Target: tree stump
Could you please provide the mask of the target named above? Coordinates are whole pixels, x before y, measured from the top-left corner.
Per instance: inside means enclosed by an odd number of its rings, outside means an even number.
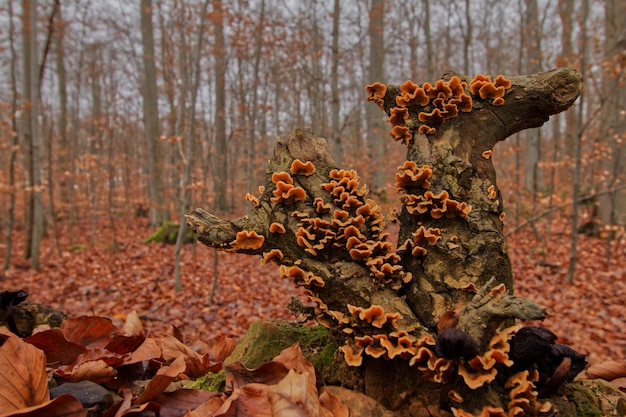
[[[417,85],[409,81],[399,86],[376,83],[367,87],[368,101],[374,101],[389,117],[391,137],[407,145],[407,157],[395,175],[395,186],[403,202],[401,212],[384,214],[354,171],[336,168],[324,140],[304,129],[295,129],[286,141],[278,138],[260,195],[246,197],[256,206],[248,215],[228,221],[198,208],[185,218],[202,243],[222,250],[262,256],[262,262],[279,263],[281,276],[304,288],[313,306],[312,313],[319,322],[330,328],[347,363],[363,371],[365,393],[392,409],[405,409],[416,402],[432,404],[434,397],[443,409],[452,410],[456,416],[487,411],[535,415],[551,408],[538,400],[534,388],[539,378],[536,363],[516,366],[509,355],[511,341],[517,330],[514,320],[544,319],[547,311],[530,300],[514,297],[512,270],[503,233],[504,208],[491,157],[494,146],[520,130],[541,126],[552,115],[565,110],[578,98],[583,81],[576,69],[564,68],[543,73],[509,78],[447,74],[434,84]],[[393,244],[383,225],[390,220],[400,222],[398,245]]]

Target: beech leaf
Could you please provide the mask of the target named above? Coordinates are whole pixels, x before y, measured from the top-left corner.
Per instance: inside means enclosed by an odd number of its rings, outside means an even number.
[[[609,381],[623,377],[626,377],[626,359],[624,360],[606,361],[589,367],[586,372],[587,376],[591,378],[598,378],[603,379]]]
[[[36,406],[49,401],[49,394],[46,370],[46,357],[43,351],[32,345],[25,342],[17,336],[9,332],[5,327],[0,327],[0,333],[8,336],[0,348],[0,410],[8,412],[28,407]]]
[[[10,413],[0,414],[0,417],[86,417],[88,412],[83,406],[78,399],[69,394],[64,394],[51,401],[32,407],[24,408]]]

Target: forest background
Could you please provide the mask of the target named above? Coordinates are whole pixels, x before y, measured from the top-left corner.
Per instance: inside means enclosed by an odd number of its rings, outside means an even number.
[[[259,267],[257,261],[190,245],[167,246],[142,242],[165,220],[177,220],[197,206],[234,218],[248,211],[263,180],[276,136],[286,137],[294,127],[307,127],[327,140],[337,166],[356,169],[385,211],[400,207],[392,182],[397,167],[404,159],[404,147],[391,141],[384,116],[374,104],[365,102],[365,86],[374,82],[433,82],[449,69],[466,74],[514,75],[534,73],[561,66],[573,66],[583,73],[586,88],[576,104],[538,129],[522,132],[495,148],[493,156],[507,214],[505,222],[518,292],[552,309],[547,325],[577,350],[590,354],[590,361],[625,357],[626,241],[623,225],[626,214],[624,143],[626,136],[626,3],[622,0],[396,0],[137,1],[130,4],[114,1],[9,0],[0,5],[0,251],[2,262],[0,290],[27,289],[31,299],[73,314],[100,314],[120,320],[135,309],[156,333],[176,324],[191,338],[222,334],[239,337],[256,318],[291,318],[286,306],[291,294],[303,297],[270,266]]]

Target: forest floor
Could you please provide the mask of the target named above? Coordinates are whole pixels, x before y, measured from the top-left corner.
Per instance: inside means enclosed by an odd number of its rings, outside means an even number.
[[[49,236],[43,241],[40,271],[31,270],[23,257],[23,233],[17,231],[14,238],[15,246],[10,269],[0,276],[0,291],[24,289],[29,293],[28,301],[40,303],[62,311],[71,316],[94,315],[110,317],[116,325],[121,325],[127,314],[134,310],[138,313],[147,331],[163,335],[172,325],[178,327],[188,341],[222,335],[236,338],[242,335],[253,321],[261,319],[295,319],[286,306],[292,295],[303,297],[288,280],[280,279],[276,265],[259,265],[259,258],[236,254],[220,253],[215,264],[215,251],[200,244],[184,246],[181,256],[183,290],[177,293],[174,286],[174,246],[155,243],[147,244],[141,242],[153,232],[140,222],[124,224],[119,223],[115,230],[104,227],[98,230],[96,245],[59,249],[55,239]],[[554,220],[551,226],[552,232],[540,242],[529,227],[510,236],[508,242],[516,283],[516,295],[530,298],[549,308],[550,315],[542,324],[556,333],[560,341],[589,356],[588,361],[593,364],[609,359],[626,359],[626,242],[613,241],[610,262],[606,263],[606,243],[602,240],[580,235],[577,272],[571,283],[566,278],[569,255],[569,235],[567,223]],[[215,268],[219,274],[213,300],[209,302]],[[89,229],[85,228],[81,237],[89,241]],[[5,245],[0,245],[0,256],[4,258]],[[58,241],[68,241],[62,235]]]

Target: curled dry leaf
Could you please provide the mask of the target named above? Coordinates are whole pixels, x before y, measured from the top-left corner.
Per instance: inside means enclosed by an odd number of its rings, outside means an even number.
[[[37,333],[24,339],[24,341],[31,344],[45,352],[48,364],[70,364],[77,360],[79,355],[86,353],[87,349],[82,345],[68,341],[60,328],[54,328]]]
[[[115,335],[119,334],[119,331],[108,318],[96,316],[83,316],[79,317],[66,319],[61,325],[61,329],[66,337],[69,341],[89,347],[105,347],[112,340]]]
[[[159,369],[156,374],[147,385],[142,393],[137,400],[136,403],[141,404],[149,402],[153,400],[163,392],[168,386],[174,380],[185,371],[185,360],[183,356],[180,356],[168,366],[165,366]]]
[[[336,395],[332,394],[329,390],[325,389],[323,393],[319,396],[320,403],[322,407],[330,412],[329,416],[338,417],[349,417],[349,411],[348,407],[341,403],[341,399]]]
[[[37,406],[25,408],[20,410],[8,413],[0,414],[0,417],[86,417],[88,412],[83,406],[78,399],[71,395],[67,394],[63,394],[53,400]]]
[[[25,342],[15,335],[9,332],[5,327],[0,327],[0,333],[6,337],[5,341],[0,347],[0,411],[9,412],[28,407],[36,406],[49,401],[49,394],[46,370],[46,357],[44,352],[32,345]]]
[[[271,403],[272,413],[272,417],[299,417],[320,416],[320,407],[317,389],[315,384],[311,385],[308,372],[303,373],[299,373],[292,368],[287,375],[277,384],[269,387],[268,392],[268,396]]]
[[[609,381],[620,378],[626,377],[626,358],[625,360],[607,361],[591,366],[587,369],[586,373],[588,377],[593,379],[598,378],[603,379]]]

